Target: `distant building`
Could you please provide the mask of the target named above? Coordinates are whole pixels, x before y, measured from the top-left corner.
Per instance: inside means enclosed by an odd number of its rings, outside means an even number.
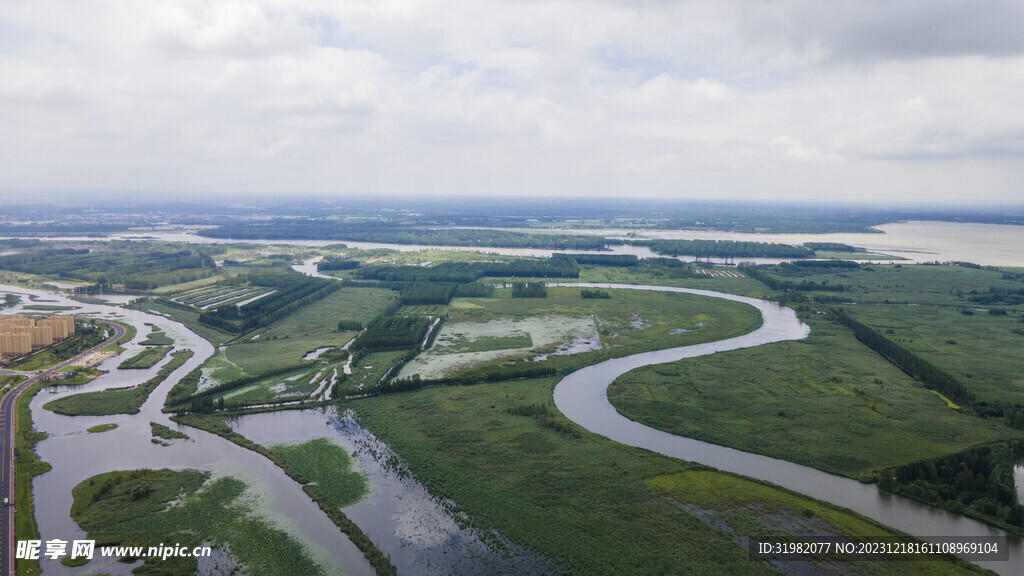
[[[29,353],[33,350],[49,346],[56,342],[63,340],[75,334],[75,321],[74,316],[66,315],[56,315],[40,319],[19,315],[0,315],[0,360],[22,356]]]

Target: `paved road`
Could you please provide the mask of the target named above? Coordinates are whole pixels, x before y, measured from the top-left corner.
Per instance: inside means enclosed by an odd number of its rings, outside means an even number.
[[[14,556],[15,552],[14,515],[14,460],[13,456],[15,423],[15,408],[17,400],[24,391],[32,385],[67,366],[84,356],[117,342],[125,335],[126,331],[121,325],[96,320],[108,325],[114,331],[113,335],[102,343],[54,367],[39,373],[26,380],[6,393],[0,401],[0,453],[2,453],[2,470],[0,470],[0,495],[9,498],[11,506],[0,506],[0,565],[0,576],[13,575],[15,570]]]

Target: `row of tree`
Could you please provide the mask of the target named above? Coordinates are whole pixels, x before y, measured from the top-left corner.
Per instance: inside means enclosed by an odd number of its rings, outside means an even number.
[[[844,292],[847,288],[842,284],[830,284],[827,280],[820,283],[813,281],[804,280],[799,282],[778,279],[770,275],[760,266],[740,266],[738,269],[744,274],[775,290],[784,291],[815,291]]]
[[[440,282],[469,283],[484,277],[579,278],[580,267],[576,260],[567,255],[556,255],[546,259],[518,259],[507,262],[446,262],[431,266],[405,266],[371,265],[361,267],[356,274],[360,278],[390,282]]]
[[[776,243],[718,240],[659,240],[634,241],[635,244],[647,246],[656,253],[673,256],[690,255],[699,258],[707,257],[726,258],[753,257],[770,258],[806,258],[814,256],[814,251],[807,247]]]
[[[530,233],[491,229],[414,228],[386,222],[353,223],[324,218],[275,218],[268,220],[232,223],[213,229],[199,231],[200,235],[217,238],[262,239],[310,239],[446,246],[472,246],[545,249],[554,250],[601,250],[612,244],[622,244],[621,240],[612,240],[597,236],[568,234]]]
[[[242,306],[226,305],[200,313],[199,322],[230,333],[241,334],[276,321],[311,303],[321,299],[341,288],[341,284],[332,280],[312,277],[289,270],[262,271],[236,277],[235,281],[247,282],[251,285],[276,289],[275,293]]]
[[[346,270],[358,268],[360,265],[359,261],[330,256],[325,258],[317,263],[317,270],[321,272],[333,270]]]
[[[978,515],[991,517],[1017,527],[1024,527],[1024,507],[1018,502],[1014,480],[1014,461],[1024,455],[1024,442],[1013,441],[1008,443],[976,447],[957,453],[933,459],[914,462],[888,470],[878,484],[882,488],[956,513],[971,512]]]
[[[418,350],[433,320],[427,317],[419,316],[397,316],[381,315],[370,322],[363,333],[349,346],[352,351],[364,350],[376,352],[384,351],[414,349]]]
[[[514,282],[512,285],[512,298],[547,298],[547,293],[546,284],[543,282]]]
[[[208,251],[191,248],[176,249],[179,245],[156,245],[156,247],[124,242],[113,242],[93,250],[86,248],[71,248],[28,250],[16,254],[0,257],[0,269],[40,275],[51,275],[81,280],[95,284],[99,290],[108,290],[119,284],[129,290],[146,290],[168,285],[191,281],[210,276],[216,271],[216,265]]]
[[[400,302],[404,305],[447,305],[454,296],[456,292],[456,284],[450,283],[413,283],[408,285],[401,291]]]
[[[958,403],[970,406],[975,400],[975,395],[964,387],[956,378],[890,340],[877,331],[855,320],[841,309],[835,308],[829,310],[832,318],[841,324],[852,330],[857,339],[909,375],[919,380],[927,387]]]

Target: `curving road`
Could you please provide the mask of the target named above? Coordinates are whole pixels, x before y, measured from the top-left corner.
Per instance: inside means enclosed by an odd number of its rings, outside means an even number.
[[[568,286],[665,291],[708,296],[749,304],[760,310],[764,321],[761,327],[747,334],[724,340],[638,354],[609,360],[580,369],[563,378],[554,389],[555,406],[569,419],[590,431],[621,443],[761,480],[846,508],[918,538],[947,537],[1007,536],[1003,532],[968,518],[956,517],[881,491],[874,484],[866,484],[789,462],[671,434],[628,419],[617,411],[607,399],[607,387],[619,376],[635,368],[782,341],[803,339],[810,329],[799,320],[793,310],[773,302],[712,291],[669,287],[598,283],[577,283]],[[1019,538],[1009,539],[1009,561],[975,563],[1003,574],[1020,574],[1024,561],[1024,545]]]
[[[83,357],[115,343],[126,335],[126,329],[118,324],[99,320],[95,320],[113,329],[113,335],[102,343],[68,360],[35,375],[8,391],[0,401],[0,452],[2,452],[2,470],[0,474],[0,494],[9,499],[10,506],[0,506],[0,547],[0,576],[15,575],[15,564],[13,560],[15,552],[14,515],[14,495],[15,489],[13,448],[15,444],[14,435],[16,430],[15,416],[17,400],[30,386],[66,367]]]

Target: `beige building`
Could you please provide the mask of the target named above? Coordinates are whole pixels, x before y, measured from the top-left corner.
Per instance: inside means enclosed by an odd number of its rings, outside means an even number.
[[[54,315],[36,322],[37,326],[42,325],[50,328],[54,340],[61,340],[72,336],[75,332],[74,317],[65,315]]]
[[[15,357],[21,356],[30,353],[32,349],[30,334],[26,332],[16,333],[10,333],[0,332],[0,358]]]
[[[0,315],[0,359],[12,358],[21,356],[29,353],[34,349],[46,347],[75,334],[74,316],[64,315],[57,315],[39,319],[18,315]]]

